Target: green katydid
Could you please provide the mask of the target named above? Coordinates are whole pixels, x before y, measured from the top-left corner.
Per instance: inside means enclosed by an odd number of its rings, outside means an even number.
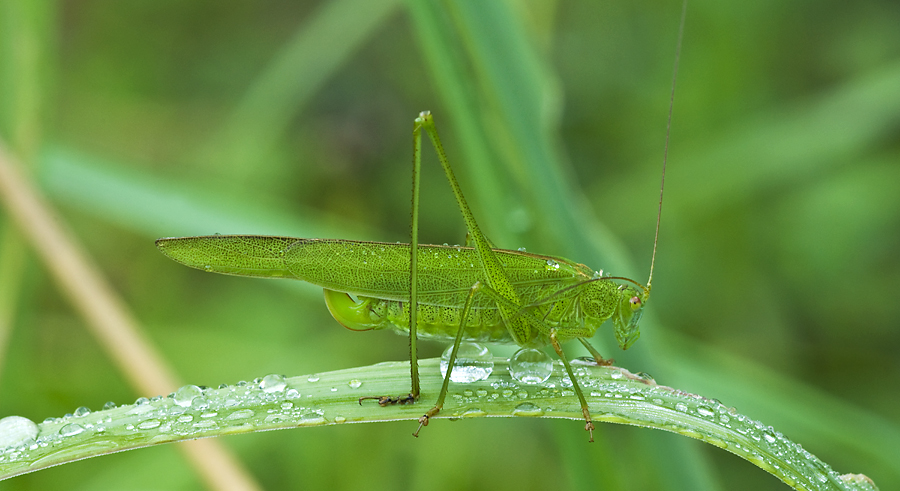
[[[328,307],[335,319],[350,329],[361,330],[393,327],[410,331],[412,391],[406,396],[378,398],[381,404],[414,402],[419,396],[416,350],[417,331],[435,338],[454,339],[454,347],[438,403],[419,420],[422,426],[441,409],[451,373],[461,340],[514,343],[524,347],[539,347],[551,344],[563,361],[581,403],[588,431],[593,429],[588,409],[571,367],[559,344],[576,338],[589,347],[587,340],[605,320],[612,318],[619,346],[626,350],[638,337],[640,315],[650,293],[650,280],[646,287],[629,279],[598,275],[588,267],[562,258],[493,248],[483,235],[461,191],[444,152],[430,113],[424,112],[415,120],[413,204],[411,244],[264,236],[221,235],[160,239],[155,243],[165,255],[185,265],[207,271],[244,276],[296,278],[323,287]],[[419,245],[417,236],[418,180],[421,155],[421,133],[423,129],[431,138],[464,217],[473,247]],[[598,363],[609,363],[590,347]],[[632,283],[622,286],[616,280]]]
[[[591,353],[596,363],[608,365],[613,361],[604,359],[587,341],[605,320],[612,319],[616,338],[621,349],[628,349],[639,336],[639,322],[650,293],[660,223],[658,214],[649,278],[645,286],[629,278],[606,276],[564,258],[494,248],[481,231],[451,169],[430,113],[425,111],[415,119],[412,200],[411,240],[409,244],[249,235],[221,235],[158,239],[155,244],[166,256],[185,265],[210,272],[255,277],[299,279],[323,287],[327,306],[336,320],[353,330],[392,328],[410,333],[411,391],[407,395],[375,397],[381,405],[416,402],[420,395],[417,359],[417,333],[438,339],[453,339],[453,346],[443,384],[435,405],[420,418],[418,433],[442,408],[461,341],[512,343],[531,348],[552,345],[563,363],[581,405],[587,432],[594,429],[586,400],[560,343],[577,338]],[[468,233],[466,247],[418,244],[418,210],[422,130],[430,137],[465,221]],[[664,157],[659,206],[661,212],[666,163]],[[679,54],[684,20],[683,11],[677,50]],[[670,100],[669,127],[673,108]]]

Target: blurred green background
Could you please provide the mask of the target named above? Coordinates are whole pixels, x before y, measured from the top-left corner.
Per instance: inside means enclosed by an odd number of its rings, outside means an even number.
[[[408,241],[412,120],[423,108],[432,110],[464,190],[489,237],[499,246],[563,256],[645,282],[651,252],[672,68],[681,6],[676,2],[334,0],[329,2],[174,2],[3,0],[0,4],[0,133],[184,381],[209,387],[273,373],[299,375],[406,358],[407,342],[389,333],[350,333],[330,318],[319,291],[298,283],[204,275],[165,259],[152,244],[158,236],[245,233]],[[654,293],[640,342],[625,354],[617,350],[609,329],[599,331],[595,344],[629,370],[649,372],[661,383],[716,398],[782,432],[843,473],[866,473],[884,490],[900,488],[900,300],[900,4],[893,0],[720,2],[697,0],[689,5],[675,107]],[[414,441],[412,423],[344,426],[237,436],[222,439],[264,488],[323,487],[634,489],[786,489],[775,477],[719,449],[667,433],[603,424],[591,446],[577,421],[504,420],[438,421]],[[141,396],[127,384],[4,214],[0,218],[0,416],[16,414],[38,421],[86,406],[98,410],[108,399],[123,404]],[[173,444],[78,462],[0,483],[0,489],[194,489],[203,485]],[[421,239],[427,243],[462,242],[466,230],[429,147],[423,172]],[[444,346],[425,344],[426,356],[438,356]]]

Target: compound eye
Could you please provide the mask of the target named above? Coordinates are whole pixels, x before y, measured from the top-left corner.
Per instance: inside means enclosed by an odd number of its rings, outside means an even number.
[[[636,309],[641,306],[641,301],[640,297],[636,296],[633,296],[629,301],[633,309]]]

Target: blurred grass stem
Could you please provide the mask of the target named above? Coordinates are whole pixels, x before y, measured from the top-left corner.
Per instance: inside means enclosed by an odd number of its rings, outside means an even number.
[[[85,319],[87,326],[112,358],[114,362],[139,393],[164,394],[176,389],[180,384],[171,369],[142,332],[138,324],[86,255],[53,216],[51,209],[19,171],[5,144],[0,141],[0,199],[7,211],[48,269],[66,297]],[[195,441],[181,447],[211,489],[226,490],[254,490],[260,488],[233,455],[215,441]]]

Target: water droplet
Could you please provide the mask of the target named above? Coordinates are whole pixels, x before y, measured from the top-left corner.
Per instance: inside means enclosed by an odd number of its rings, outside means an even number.
[[[679,402],[675,404],[675,409],[681,412],[687,412],[688,408],[686,404],[681,402]]]
[[[521,252],[526,252],[526,248],[524,247],[519,247],[517,250]]]
[[[543,409],[530,403],[523,403],[515,407],[512,414],[516,416],[539,416],[544,413]]]
[[[84,428],[80,425],[76,423],[70,423],[60,428],[59,433],[61,436],[66,437],[77,435],[83,432]]]
[[[288,399],[296,399],[300,397],[300,392],[293,388],[289,388],[285,393],[285,397]]]
[[[141,397],[137,399],[136,400],[134,404],[135,406],[139,406],[149,404],[149,399],[145,397]]]
[[[209,408],[209,402],[206,398],[202,397],[196,397],[190,402],[190,407],[195,410],[205,410]]]
[[[116,403],[115,403],[111,401],[107,401],[103,406],[103,410],[107,410],[114,409],[117,407]]]
[[[82,417],[86,416],[91,413],[90,409],[84,406],[81,406],[75,410],[74,415],[76,417]]]
[[[161,423],[159,420],[154,419],[150,419],[142,422],[136,427],[143,430],[153,429],[159,427]]]
[[[309,375],[307,380],[311,383],[317,382],[320,378],[318,374],[311,374],[313,375]]]
[[[598,270],[600,271],[595,271],[592,277],[593,279],[597,279],[602,278],[604,273],[603,270]]]
[[[706,417],[710,417],[714,416],[714,412],[711,410],[705,407],[702,406],[697,408],[697,412],[701,415]]]
[[[34,422],[27,418],[19,416],[10,416],[0,419],[0,449],[17,446],[25,442],[30,439],[35,439],[38,433],[38,427]]]
[[[648,384],[656,384],[655,380],[651,375],[644,372],[638,372],[634,374],[636,375],[635,376],[643,381]]]
[[[196,385],[186,385],[179,388],[174,394],[173,399],[176,405],[183,407],[189,407],[194,399],[202,394],[202,390]]]
[[[523,348],[516,352],[509,360],[508,368],[511,376],[516,380],[523,383],[531,385],[543,383],[547,381],[552,373],[552,360],[546,353],[540,350],[528,348]]]
[[[460,344],[456,359],[451,374],[450,381],[457,383],[470,383],[487,379],[493,371],[494,365],[492,355],[486,346],[476,343],[464,342]],[[446,376],[449,360],[453,347],[449,346],[444,352],[441,357],[440,368],[442,376]]]
[[[212,271],[212,269],[211,265],[204,265],[204,269],[207,273],[208,272]]]
[[[355,389],[359,388],[362,384],[363,383],[359,380],[357,379],[353,379],[348,382],[348,386],[353,389]]]
[[[128,410],[127,414],[132,415],[143,415],[154,411],[154,407],[148,404],[140,405],[132,406],[130,410]]]
[[[559,265],[555,260],[549,259],[546,262],[546,269],[549,270],[558,270],[560,266]]]
[[[763,436],[767,442],[771,444],[774,443],[775,443],[776,439],[774,436],[768,433],[763,433]]]
[[[298,425],[302,426],[307,425],[313,425],[318,424],[325,423],[324,412],[321,410],[310,410],[299,417]]]
[[[238,410],[230,414],[223,419],[231,421],[249,418],[254,415],[254,411],[249,409],[241,409],[243,410]]]
[[[264,377],[260,383],[260,388],[266,393],[270,393],[283,392],[285,389],[287,384],[283,376],[275,374],[271,374]]]
[[[346,422],[346,418],[342,416],[335,416],[334,421],[336,423],[342,423]]]
[[[464,417],[482,417],[488,415],[485,411],[479,408],[470,408],[463,412],[461,416]]]

